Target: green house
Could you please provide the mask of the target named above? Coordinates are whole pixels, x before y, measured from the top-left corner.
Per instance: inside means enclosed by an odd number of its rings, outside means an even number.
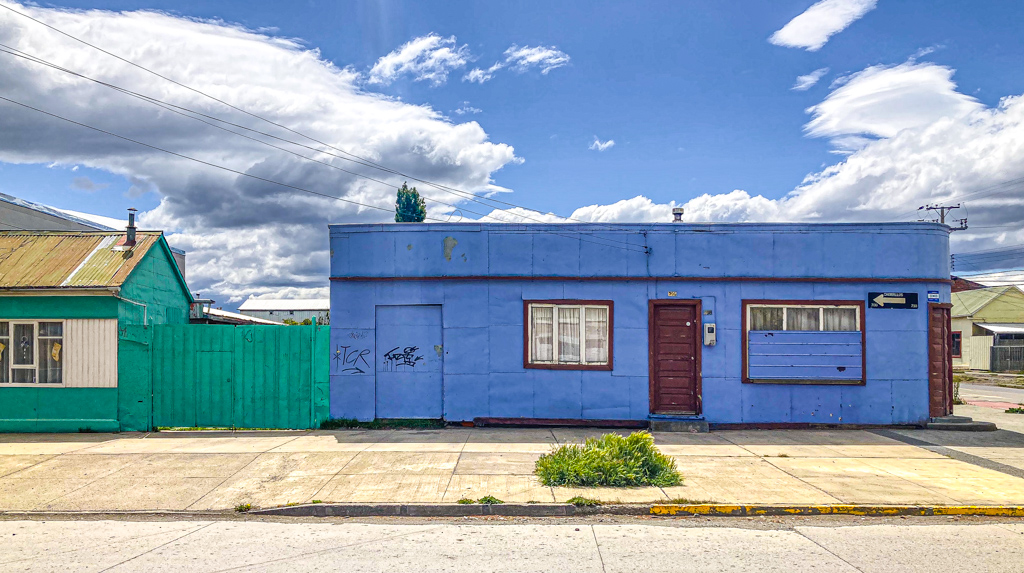
[[[131,325],[187,324],[193,299],[162,232],[137,232],[131,227],[126,231],[0,231],[0,432],[132,431],[149,429],[153,390],[137,373],[146,369],[132,348],[139,345],[128,340]]]

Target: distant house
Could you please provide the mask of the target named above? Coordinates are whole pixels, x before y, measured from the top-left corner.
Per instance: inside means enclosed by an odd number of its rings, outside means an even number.
[[[985,288],[985,285],[965,278],[953,275],[955,276],[951,276],[951,291],[955,293],[970,290]]]
[[[989,371],[992,346],[1024,346],[1024,293],[1017,286],[997,286],[951,293],[952,338],[953,365],[958,367]]]
[[[0,230],[41,231],[113,231],[123,226],[125,222],[110,218],[60,209],[36,203],[6,194],[0,192]],[[169,247],[183,276],[186,272],[185,259],[185,251],[173,247]]]
[[[192,297],[162,232],[136,231],[132,223],[126,231],[0,231],[0,431],[102,431],[149,430],[152,393],[147,381],[148,364],[138,363],[128,349],[130,330],[131,325],[188,324]]]
[[[330,302],[329,298],[319,299],[274,299],[250,298],[241,304],[238,309],[241,314],[267,320],[281,322],[287,319],[297,322],[301,322],[306,319],[316,319],[317,324],[329,324],[330,310]]]

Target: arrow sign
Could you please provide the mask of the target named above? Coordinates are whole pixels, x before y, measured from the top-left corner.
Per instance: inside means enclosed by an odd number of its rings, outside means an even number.
[[[914,309],[918,308],[918,293],[908,293],[886,292],[882,293],[874,292],[869,292],[868,297],[869,307],[881,309]]]

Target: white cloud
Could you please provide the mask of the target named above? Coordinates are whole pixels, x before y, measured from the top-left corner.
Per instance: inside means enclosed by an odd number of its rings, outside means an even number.
[[[594,136],[594,140],[589,147],[590,150],[594,150],[602,152],[614,146],[616,141],[610,139],[606,141],[602,141],[596,136]]]
[[[841,31],[876,7],[877,0],[821,0],[793,19],[769,38],[770,43],[781,46],[806,49],[810,51],[817,51],[835,34]]]
[[[462,81],[476,82],[482,84],[492,79],[495,73],[501,69],[508,68],[520,74],[534,68],[539,68],[544,76],[553,69],[567,65],[571,59],[568,55],[554,47],[539,46],[533,47],[520,47],[514,44],[504,52],[504,60],[495,63],[487,69],[475,68],[463,76]]]
[[[476,68],[472,69],[463,76],[462,81],[476,82],[482,84],[493,78],[494,73],[503,68],[505,64],[502,62],[498,62],[486,69]]]
[[[854,222],[875,221],[911,221],[920,217],[916,207],[931,202],[962,202],[969,217],[969,229],[952,234],[953,253],[1024,243],[1024,183],[1024,162],[1024,96],[1005,97],[996,108],[984,108],[950,90],[950,84],[932,81],[934,76],[948,81],[947,69],[936,67],[919,76],[908,66],[909,77],[933,86],[938,95],[914,101],[937,102],[927,114],[904,108],[905,89],[883,89],[849,100],[858,117],[870,118],[862,124],[848,119],[826,122],[833,127],[822,134],[864,131],[872,135],[840,162],[808,175],[801,185],[777,200],[737,190],[722,194],[706,194],[685,202],[685,222],[750,221]],[[673,204],[652,204],[643,196],[609,205],[583,207],[573,214],[574,219],[601,221],[666,221]],[[840,105],[821,110],[824,118],[845,118]],[[866,104],[871,98],[880,110],[902,109],[905,113],[883,113]],[[852,85],[856,91],[865,87],[855,77],[837,91]],[[869,68],[863,79],[885,71]]]
[[[72,179],[71,188],[78,190],[91,192],[104,189],[110,185],[106,183],[97,183],[87,176],[79,176]],[[76,171],[76,168],[71,170]]]
[[[467,46],[458,46],[454,36],[446,38],[432,33],[425,36],[415,38],[378,60],[369,71],[368,83],[388,85],[403,75],[411,75],[415,81],[428,81],[435,86],[444,85],[450,71],[464,66],[472,57]]]
[[[873,66],[847,77],[819,104],[807,109],[813,117],[805,127],[807,134],[816,137],[830,137],[840,150],[847,151],[861,148],[873,138],[890,138],[905,129],[928,125],[944,117],[959,118],[979,109],[981,105],[973,98],[958,92],[952,78],[954,70],[937,64],[908,62],[897,66]]]
[[[567,65],[571,59],[568,55],[554,47],[539,46],[533,47],[526,46],[521,47],[514,44],[505,51],[505,63],[511,69],[521,74],[532,68],[540,68],[542,74],[546,74],[554,69]]]
[[[809,74],[798,76],[794,85],[791,89],[795,91],[805,91],[816,84],[823,76],[829,72],[829,67],[825,67],[814,70]]]
[[[168,230],[170,244],[188,250],[190,287],[223,303],[254,294],[270,294],[286,288],[323,289],[329,277],[327,223],[386,221],[393,217],[394,194],[403,179],[322,154],[318,159],[387,181],[387,187],[228,134],[67,74],[0,53],[0,81],[5,96],[119,134],[247,173],[334,195],[384,209],[379,211],[276,186],[172,157],[0,102],[0,162],[79,165],[122,175],[132,184],[131,194],[157,193],[160,206],[139,215],[142,227]],[[219,98],[351,152],[410,174],[468,191],[487,192],[501,190],[490,181],[492,172],[518,160],[511,146],[491,141],[477,122],[453,123],[430,107],[409,104],[362,91],[359,73],[335,66],[296,41],[266,36],[237,26],[146,11],[122,12],[65,10],[14,5],[16,9]],[[0,42],[70,69],[205,113],[295,138],[198,95],[63,38],[7,10],[0,10]],[[420,193],[450,203],[458,198],[420,186]],[[449,209],[428,201],[428,216],[446,218]]]
[[[471,106],[468,101],[464,101],[461,107],[457,108],[452,112],[458,115],[477,114],[482,112],[482,109]]]

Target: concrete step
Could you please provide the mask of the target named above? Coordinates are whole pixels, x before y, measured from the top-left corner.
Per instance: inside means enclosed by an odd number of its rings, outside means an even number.
[[[661,418],[650,418],[650,430],[657,432],[677,432],[700,433],[705,433],[709,432],[709,426],[707,421],[702,419],[683,419]]]
[[[937,430],[970,432],[993,431],[998,430],[994,423],[982,421],[974,421],[971,417],[950,415],[950,416],[931,418],[926,425],[926,429]]]

